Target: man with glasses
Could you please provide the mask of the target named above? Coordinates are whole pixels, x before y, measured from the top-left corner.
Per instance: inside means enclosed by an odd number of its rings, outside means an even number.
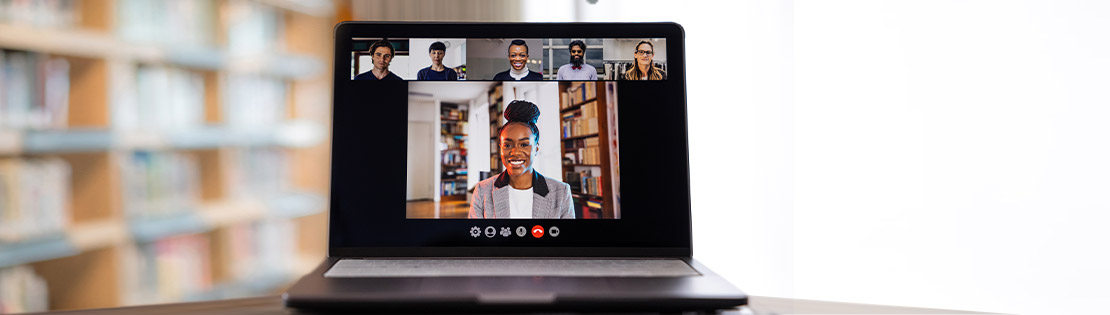
[[[585,63],[585,58],[586,44],[580,40],[574,40],[569,44],[570,58],[570,63],[561,66],[558,70],[556,80],[597,80],[597,72],[594,66]]]

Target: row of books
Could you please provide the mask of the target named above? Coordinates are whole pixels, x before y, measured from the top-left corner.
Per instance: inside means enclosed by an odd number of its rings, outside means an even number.
[[[292,190],[291,171],[292,167],[291,158],[288,151],[280,148],[245,148],[230,151],[234,167],[230,168],[230,192],[231,197],[235,198],[256,197],[261,198],[286,193]]]
[[[456,149],[466,149],[466,135],[441,135],[441,142],[445,145],[445,149],[451,150]]]
[[[490,106],[489,109],[491,113],[498,113],[502,110],[501,106],[503,97],[503,85],[497,84],[492,90],[489,94],[489,102]],[[495,116],[491,114],[491,118]]]
[[[168,1],[118,0],[115,18],[116,32],[120,38],[132,42],[149,43],[179,48],[197,47],[202,48],[216,46],[218,32],[223,32],[227,51],[233,55],[243,55],[258,54],[283,49],[285,33],[285,17],[283,12],[279,9],[253,1],[240,0],[232,1],[199,0],[191,1]],[[214,27],[220,24],[218,20],[227,21],[226,28],[218,30]]]
[[[563,150],[564,154],[563,159],[563,164],[568,165],[578,165],[583,164],[594,165],[598,165],[602,163],[599,145],[599,138],[595,137],[582,138],[575,141],[566,141]]]
[[[226,238],[217,241],[227,242],[225,246],[221,246],[220,255],[225,258],[230,265],[231,281],[249,281],[270,275],[291,273],[295,268],[295,263],[297,255],[296,238],[297,233],[296,224],[288,219],[267,219],[259,221],[235,225],[226,229]]]
[[[441,107],[441,120],[466,120],[468,112],[464,104],[461,109],[452,107],[445,106]]]
[[[45,28],[69,28],[75,25],[79,17],[75,0],[0,0],[0,24],[18,25]]]
[[[156,217],[174,214],[192,210],[199,200],[199,165],[193,156],[175,152],[134,151],[121,160],[121,165],[124,213],[132,217]]]
[[[455,122],[453,121],[447,121],[442,123],[441,124],[441,132],[445,133],[456,134],[468,134],[467,129],[468,123],[464,121]]]
[[[216,25],[217,15],[216,6],[213,0],[171,1],[117,0],[115,14],[116,31],[119,37],[128,41],[172,45],[176,47],[192,47],[213,45],[215,32],[211,26]]]
[[[468,169],[464,166],[460,167],[452,166],[450,167],[445,167],[441,175],[443,180],[451,180],[466,179],[466,175],[468,174]]]
[[[227,88],[221,90],[222,101],[225,123],[231,127],[249,130],[266,130],[286,120],[289,115],[287,96],[289,89],[289,82],[277,78],[252,74],[232,74],[227,76]]]
[[[602,210],[603,208],[603,200],[598,196],[585,196],[585,195],[575,199],[575,206],[581,210],[579,218],[586,219],[599,219],[603,218]]]
[[[223,283],[236,282],[240,283],[263,282],[276,276],[282,277],[292,274],[297,260],[296,224],[288,219],[267,219],[253,222],[238,224],[219,231],[215,234],[194,234],[171,237],[148,243],[139,244],[126,248],[124,256],[124,296],[126,304],[142,304],[226,297],[209,293]],[[212,264],[214,255],[219,258],[216,263],[226,264],[224,279],[217,279]],[[228,292],[232,294],[261,294],[266,292]]]
[[[48,293],[45,280],[33,272],[35,271],[29,266],[22,265],[8,268],[0,268],[0,314],[32,312],[43,312],[48,310]]]
[[[565,109],[579,104],[585,101],[596,98],[596,92],[597,86],[596,82],[573,82],[568,86],[567,90],[562,93],[560,100],[560,109]]]
[[[176,130],[196,128],[204,124],[205,106],[205,84],[203,76],[196,72],[157,65],[140,65],[134,71],[134,77],[121,85],[113,110],[113,122],[117,128],[124,130]]]
[[[50,235],[63,231],[70,223],[69,206],[71,171],[69,165],[60,158],[8,159],[0,159],[0,242],[10,242]]]
[[[441,196],[466,195],[467,183],[465,180],[452,180],[450,181],[443,181],[441,184]]]
[[[131,72],[123,72],[124,76],[113,85],[114,92],[112,118],[115,127],[122,130],[187,130],[203,126],[205,122],[205,83],[203,74],[194,71],[157,65],[141,65]],[[241,130],[266,130],[288,120],[288,83],[282,79],[253,74],[231,74],[225,76],[220,89],[224,125]]]
[[[210,240],[206,235],[193,234],[172,237],[145,244],[138,244],[125,250],[123,262],[124,278],[123,283],[125,304],[139,304],[160,303],[183,300],[187,296],[209,291],[213,286],[211,262]]]
[[[465,167],[466,163],[466,151],[443,151],[441,160],[443,165],[461,165],[461,167]]]
[[[52,58],[44,54],[20,51],[0,50],[0,129],[54,129],[63,128],[67,125],[69,100],[69,78],[70,66],[67,60],[62,58]]]
[[[275,7],[260,3],[259,1],[235,0],[231,1],[222,1],[221,14],[227,20],[227,50],[233,55],[239,55],[262,54],[274,51],[283,51],[285,46],[285,17],[284,12]]]
[[[123,183],[123,203],[126,214],[133,217],[155,217],[174,214],[195,209],[200,200],[199,187],[200,174],[198,161],[195,156],[185,153],[173,152],[134,151],[124,158],[121,167]],[[291,191],[290,157],[286,150],[274,148],[245,148],[228,151],[231,167],[227,167],[226,178],[219,178],[228,182],[230,198],[264,198],[285,193]]]
[[[217,1],[213,0],[171,1],[115,0],[114,28],[119,37],[127,41],[168,45],[175,47],[205,47],[215,45],[218,32],[226,31],[228,50],[233,53],[257,53],[284,48],[284,14],[279,9],[253,1]],[[74,0],[0,0],[0,24],[22,25],[40,28],[74,28],[79,23],[82,9],[81,4],[92,5]],[[230,21],[225,30],[213,29],[220,18]]]
[[[602,196],[601,181],[601,176],[595,176],[591,170],[582,170],[580,171],[568,171],[564,173],[565,180],[571,188],[572,193],[581,194],[585,194],[598,197]],[[598,203],[596,207],[601,208],[600,203]]]
[[[493,174],[497,173],[500,169],[500,161],[499,157],[495,151],[491,154],[490,163],[491,174]]]
[[[597,106],[597,101],[592,101],[585,104],[578,110],[569,111],[562,114],[561,131],[563,138],[596,134],[599,132]]]

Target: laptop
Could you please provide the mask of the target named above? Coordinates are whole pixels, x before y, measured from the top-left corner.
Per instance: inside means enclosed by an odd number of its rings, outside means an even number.
[[[690,192],[683,29],[675,23],[408,23],[342,22],[335,29],[333,129],[328,258],[282,295],[288,307],[310,310],[338,309],[394,312],[481,311],[685,311],[733,308],[747,303],[747,295],[692,258]]]

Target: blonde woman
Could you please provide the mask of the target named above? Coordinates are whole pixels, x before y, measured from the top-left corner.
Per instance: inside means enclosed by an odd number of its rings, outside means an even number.
[[[655,67],[653,63],[654,52],[654,48],[652,43],[648,41],[640,41],[637,45],[634,53],[636,62],[633,67],[624,73],[623,79],[628,80],[666,80],[666,72]]]

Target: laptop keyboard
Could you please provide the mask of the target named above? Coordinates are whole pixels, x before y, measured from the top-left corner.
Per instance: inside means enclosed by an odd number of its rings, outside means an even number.
[[[542,276],[565,277],[677,277],[696,276],[701,275],[682,260],[674,259],[342,259],[323,275],[327,278],[375,277],[411,277],[494,276]]]

